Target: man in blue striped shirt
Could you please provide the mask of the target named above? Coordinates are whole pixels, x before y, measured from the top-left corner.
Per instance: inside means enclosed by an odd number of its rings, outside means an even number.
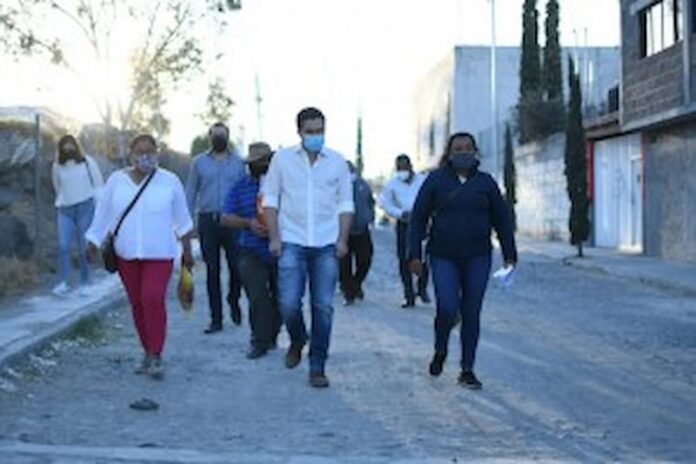
[[[259,195],[261,179],[267,172],[272,153],[268,144],[261,142],[250,144],[247,162],[249,173],[234,185],[227,194],[222,221],[224,225],[239,230],[239,259],[237,263],[242,284],[249,299],[249,317],[251,329],[251,342],[247,357],[252,360],[265,355],[269,349],[274,348],[281,325],[281,320],[278,303],[277,266],[269,251],[268,232],[264,223]]]

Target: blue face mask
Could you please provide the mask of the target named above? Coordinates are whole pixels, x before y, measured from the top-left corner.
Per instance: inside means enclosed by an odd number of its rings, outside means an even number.
[[[135,167],[143,173],[148,174],[157,168],[158,164],[157,156],[154,154],[142,154],[144,155],[134,156],[133,159],[133,163]]]
[[[322,149],[324,145],[324,134],[308,134],[303,136],[302,141],[303,147],[310,153],[319,153]]]

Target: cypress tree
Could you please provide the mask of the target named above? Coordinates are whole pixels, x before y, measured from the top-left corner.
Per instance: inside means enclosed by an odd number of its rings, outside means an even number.
[[[547,101],[551,101],[562,100],[563,94],[562,78],[561,53],[559,34],[559,6],[557,0],[548,0],[546,7],[546,15],[545,26],[546,42],[543,53],[543,87],[544,95]]]
[[[517,200],[516,199],[516,170],[514,160],[514,154],[511,130],[509,125],[507,123],[505,133],[504,160],[504,174],[505,196],[506,202],[510,210],[511,218],[514,230],[517,230],[515,206]]]
[[[559,6],[557,0],[548,0],[546,7],[545,32],[546,36],[546,42],[543,52],[543,65],[542,82],[544,102],[544,110],[540,114],[541,119],[540,123],[541,135],[546,136],[563,130],[565,122],[565,106],[563,100],[562,67],[561,65],[562,55],[559,37]]]
[[[520,142],[525,143],[538,137],[534,122],[535,115],[542,101],[540,52],[538,38],[538,12],[536,6],[537,0],[525,0],[523,8],[523,25],[522,48],[520,67],[520,99],[518,105],[518,125],[520,133]]]
[[[363,134],[362,129],[362,115],[360,115],[357,120],[356,153],[356,164],[355,164],[357,172],[362,176],[364,168],[364,163],[362,145]]]
[[[581,108],[582,98],[579,76],[575,72],[575,65],[571,57],[569,63],[570,97],[566,131],[565,164],[565,173],[567,181],[567,190],[571,205],[569,220],[570,243],[578,248],[578,257],[583,257],[583,243],[588,239],[590,230],[589,211],[589,200],[587,194],[587,167],[585,147],[585,134],[583,125]]]

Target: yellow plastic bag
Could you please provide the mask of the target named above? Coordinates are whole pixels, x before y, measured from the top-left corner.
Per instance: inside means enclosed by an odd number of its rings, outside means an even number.
[[[180,276],[178,286],[178,298],[183,310],[187,312],[192,310],[194,298],[194,283],[192,270],[188,269],[182,262],[180,273]]]

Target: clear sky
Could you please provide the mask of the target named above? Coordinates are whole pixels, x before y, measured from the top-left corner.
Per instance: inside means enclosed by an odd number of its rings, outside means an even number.
[[[395,155],[411,148],[412,95],[415,82],[446,56],[455,44],[488,45],[491,37],[489,0],[243,0],[243,10],[232,15],[227,35],[203,45],[224,52],[223,59],[208,65],[207,75],[184,86],[179,94],[171,99],[169,115],[174,118],[170,142],[176,149],[187,150],[193,137],[203,129],[193,115],[202,111],[208,81],[218,75],[224,75],[236,102],[233,126],[242,127],[247,144],[260,136],[255,98],[255,76],[258,75],[262,99],[262,137],[273,145],[289,145],[297,142],[294,119],[298,110],[307,105],[319,106],[327,115],[327,143],[350,158],[354,157],[357,114],[362,111],[364,122],[364,151],[368,175],[388,173]],[[0,105],[39,104],[51,105],[82,120],[93,121],[97,118],[87,97],[79,93],[79,85],[46,72],[46,67],[35,63],[15,65],[3,58],[0,64],[7,72],[0,73],[0,84],[5,90],[0,97]],[[586,28],[588,45],[616,45],[619,41],[619,0],[561,0],[561,40],[564,45],[584,44]],[[521,0],[496,0],[498,45],[519,45],[521,38]],[[540,29],[543,30],[544,0],[540,0]],[[68,97],[67,87],[78,92]]]

